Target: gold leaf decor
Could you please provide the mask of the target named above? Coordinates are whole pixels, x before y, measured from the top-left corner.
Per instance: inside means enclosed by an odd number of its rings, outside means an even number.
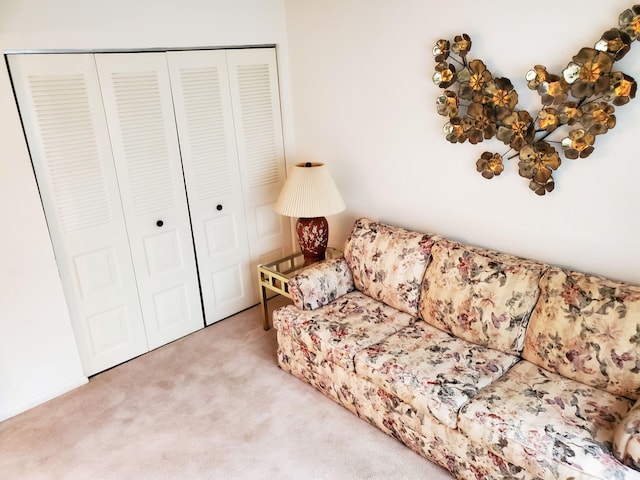
[[[524,75],[529,88],[540,95],[542,106],[535,118],[527,111],[517,109],[518,94],[508,78],[494,77],[482,60],[469,58],[472,41],[468,34],[457,35],[452,41],[439,39],[433,49],[435,64],[434,83],[444,90],[436,99],[436,113],[449,118],[444,127],[445,138],[452,143],[478,143],[495,137],[510,148],[503,154],[484,151],[476,163],[477,170],[484,178],[491,179],[504,171],[503,158],[512,159],[518,157],[518,174],[529,180],[529,188],[539,196],[554,190],[553,172],[561,166],[560,151],[566,159],[586,158],[593,152],[596,138],[616,126],[615,107],[624,105],[635,97],[637,85],[634,79],[622,72],[614,71],[614,63],[625,56],[632,42],[640,38],[640,5],[635,5],[620,14],[618,27],[604,32],[593,48],[583,47],[560,74],[549,73],[544,65],[536,65]]]

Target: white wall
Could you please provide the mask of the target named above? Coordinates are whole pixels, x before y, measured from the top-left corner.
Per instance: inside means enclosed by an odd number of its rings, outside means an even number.
[[[0,237],[0,421],[87,381],[82,371],[37,189],[12,92],[6,67],[3,63],[0,67],[0,226],[2,233]],[[280,59],[287,59],[283,4],[282,0],[183,0],[179,2],[148,0],[1,0],[0,5],[0,50],[131,49],[277,44]],[[287,120],[288,65],[281,60],[279,65],[282,78],[284,116]],[[285,124],[285,132],[291,129]]]
[[[332,245],[341,245],[356,217],[364,215],[399,225],[444,234],[456,239],[640,284],[639,212],[640,202],[640,161],[637,144],[640,121],[640,97],[617,110],[617,127],[597,139],[595,152],[584,160],[565,160],[555,176],[557,189],[546,197],[537,197],[517,171],[517,159],[509,161],[502,175],[488,182],[475,171],[475,162],[484,150],[507,151],[501,142],[455,145],[446,141],[441,132],[446,119],[435,112],[435,98],[442,91],[431,82],[434,65],[431,49],[439,38],[453,39],[456,34],[469,33],[473,42],[470,57],[483,59],[494,75],[510,77],[520,95],[519,107],[528,109],[533,115],[540,109],[539,96],[525,87],[524,75],[533,65],[543,64],[552,72],[560,72],[583,46],[593,46],[603,32],[618,25],[618,14],[634,4],[626,0],[578,0],[525,2],[460,0],[452,3],[417,0],[285,0],[287,23],[297,159],[326,162],[347,202],[347,212],[330,218]],[[615,66],[640,81],[640,42],[635,42],[626,58]]]

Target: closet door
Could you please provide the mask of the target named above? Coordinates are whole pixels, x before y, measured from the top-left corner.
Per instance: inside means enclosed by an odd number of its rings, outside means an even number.
[[[234,128],[225,51],[221,50],[167,52],[167,56],[172,86],[175,113],[190,211],[206,320],[210,324],[255,304],[253,292],[254,275],[251,266]]]
[[[285,166],[276,57],[275,48],[227,50],[227,55],[235,128],[245,203],[245,211],[252,262],[252,272],[256,271],[257,265],[280,257],[291,252],[290,219],[275,213],[273,206],[285,180]]]
[[[127,53],[123,54],[100,54],[95,57],[122,200],[149,348],[152,349],[203,327],[203,322],[194,250],[174,118],[171,91],[165,53]]]
[[[92,375],[147,351],[147,345],[116,176],[93,56],[89,54],[25,55],[8,55],[11,74],[64,290],[85,374]]]

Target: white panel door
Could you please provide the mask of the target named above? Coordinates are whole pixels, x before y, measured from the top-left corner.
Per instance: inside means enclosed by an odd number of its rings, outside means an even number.
[[[206,322],[210,324],[255,304],[253,292],[254,275],[251,266],[236,145],[226,62],[226,52],[222,50],[167,52],[183,167],[189,202]]]
[[[203,327],[202,311],[193,244],[175,124],[171,91],[165,53],[152,53],[99,54],[95,57],[118,178],[149,348],[155,348]]]
[[[8,55],[11,73],[57,261],[85,374],[91,375],[148,351],[138,298],[135,278],[106,124],[93,56],[89,54]]]
[[[227,55],[235,127],[244,193],[246,218],[252,261],[252,271],[256,271],[257,264],[272,260],[291,252],[290,218],[278,215],[274,210],[273,206],[285,180],[285,166],[276,55],[275,48],[248,49],[228,50]]]

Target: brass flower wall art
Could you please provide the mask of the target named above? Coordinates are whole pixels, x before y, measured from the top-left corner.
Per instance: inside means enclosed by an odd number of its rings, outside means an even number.
[[[637,85],[634,79],[622,72],[613,70],[613,65],[629,51],[631,43],[640,38],[640,5],[636,5],[620,14],[618,27],[606,31],[592,48],[582,48],[560,74],[549,73],[545,66],[535,65],[525,76],[529,89],[537,91],[541,98],[542,107],[535,118],[527,111],[517,109],[518,94],[508,78],[494,76],[480,59],[468,59],[472,41],[468,34],[457,35],[452,41],[440,39],[433,49],[436,64],[433,82],[445,91],[436,100],[438,114],[449,117],[443,129],[447,140],[453,143],[463,143],[468,140],[472,145],[494,137],[510,147],[503,155],[485,151],[476,162],[477,171],[485,178],[490,179],[504,171],[504,159],[518,158],[519,175],[529,180],[529,188],[540,196],[552,191],[555,185],[553,173],[561,165],[560,150],[567,159],[587,158],[593,151],[596,138],[608,132],[616,125],[615,107],[624,105],[635,97]]]

